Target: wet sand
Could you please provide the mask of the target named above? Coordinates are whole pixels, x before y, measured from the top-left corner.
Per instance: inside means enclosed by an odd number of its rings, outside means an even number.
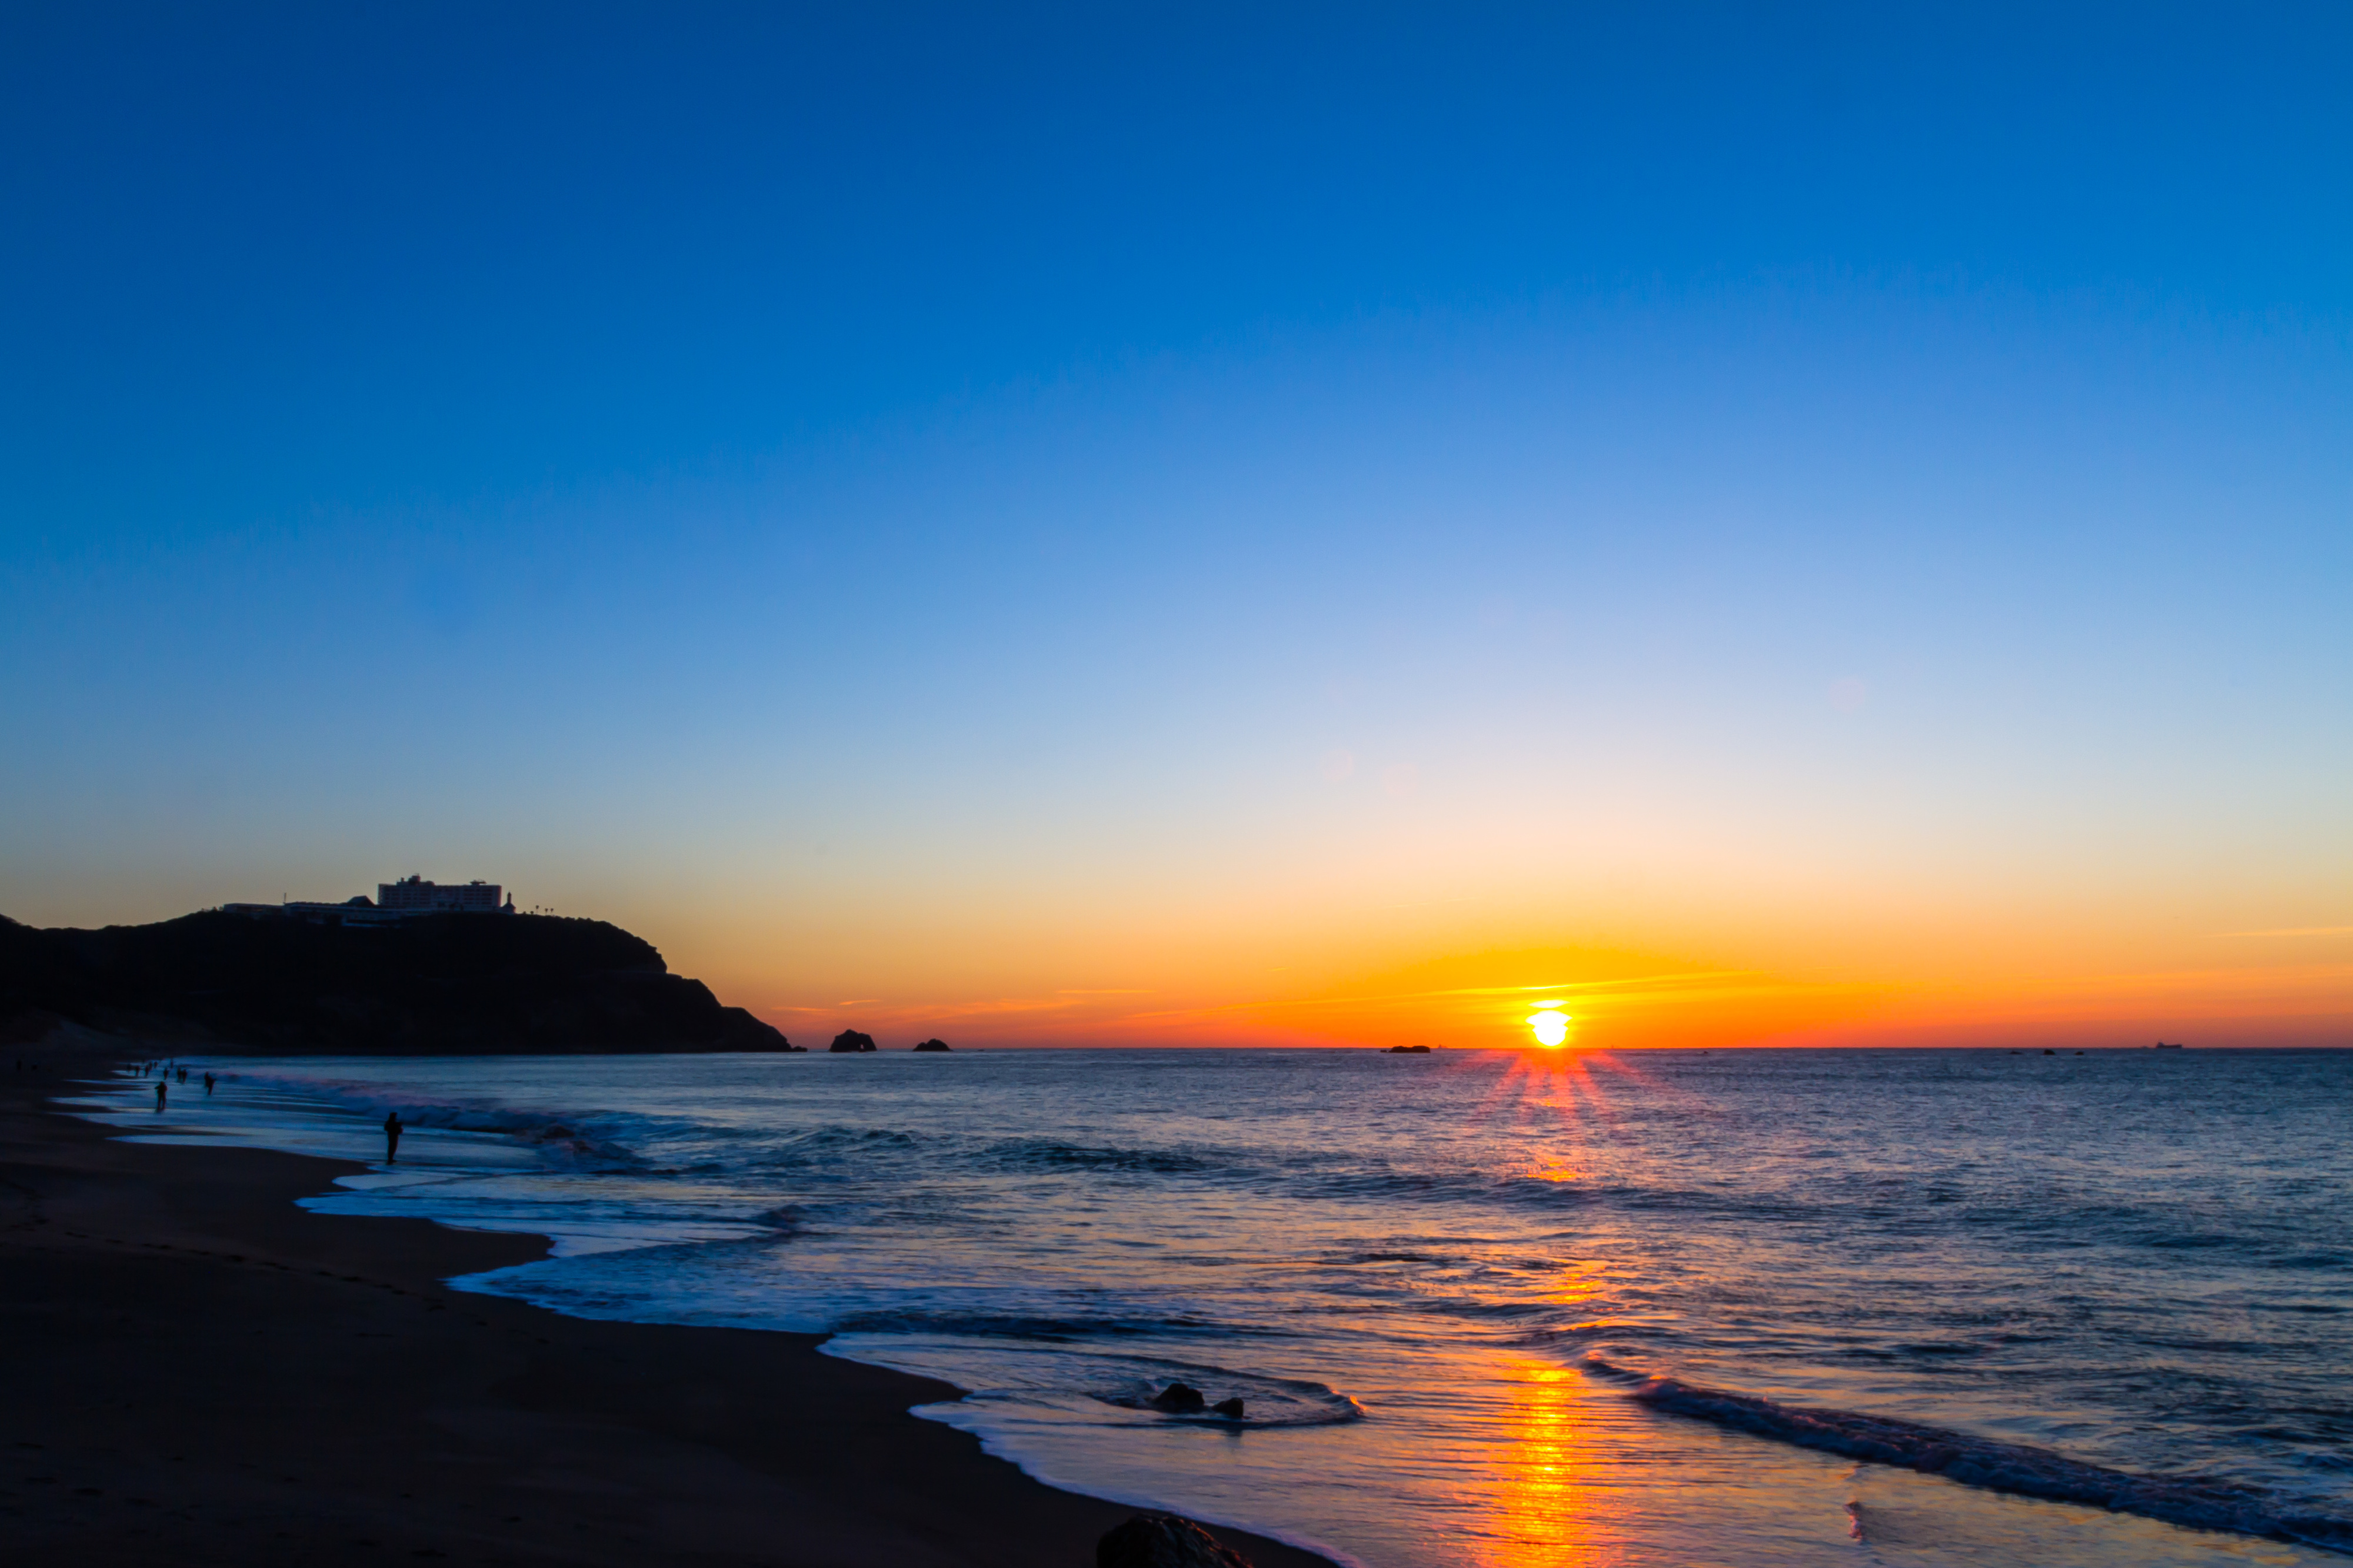
[[[948,1385],[822,1356],[812,1335],[574,1321],[521,1303],[446,1290],[443,1279],[544,1256],[535,1238],[458,1232],[427,1222],[314,1215],[294,1205],[357,1165],[266,1151],[132,1145],[45,1105],[65,1076],[55,1062],[45,1074],[0,1072],[0,1524],[15,1560],[86,1564],[463,1563],[516,1564],[1089,1565],[1097,1538],[1134,1510],[1050,1489],[981,1452],[976,1438],[906,1414],[911,1405],[954,1396]],[[1219,1534],[1261,1568],[1328,1568],[1319,1557],[1235,1531]]]

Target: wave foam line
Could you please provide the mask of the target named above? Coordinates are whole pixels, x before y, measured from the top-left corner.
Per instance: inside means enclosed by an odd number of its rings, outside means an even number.
[[[1628,1396],[1652,1407],[1800,1446],[1918,1471],[1990,1489],[2131,1513],[2188,1527],[2279,1539],[2353,1555],[2353,1520],[2284,1510],[2272,1493],[2261,1488],[2133,1474],[2076,1461],[2045,1449],[1989,1440],[1952,1430],[1859,1413],[1783,1405],[1768,1400],[1653,1376]]]
[[[553,1113],[424,1099],[403,1088],[347,1080],[298,1079],[260,1073],[228,1073],[222,1080],[288,1093],[372,1119],[379,1113],[396,1112],[406,1129],[427,1128],[491,1133],[512,1138],[554,1156],[621,1164],[639,1164],[639,1157],[625,1145],[583,1132],[569,1123],[578,1121]]]

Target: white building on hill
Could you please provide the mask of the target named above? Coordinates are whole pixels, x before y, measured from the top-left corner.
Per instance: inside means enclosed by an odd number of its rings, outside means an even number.
[[[256,918],[276,916],[327,924],[384,924],[420,916],[455,912],[512,915],[516,912],[511,897],[501,902],[501,886],[477,880],[463,884],[438,884],[414,874],[393,883],[379,884],[377,899],[373,902],[363,894],[340,903],[291,900],[281,904],[228,903],[221,906],[224,912]]]

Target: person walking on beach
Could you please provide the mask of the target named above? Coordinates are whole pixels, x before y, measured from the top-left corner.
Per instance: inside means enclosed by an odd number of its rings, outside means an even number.
[[[385,1124],[385,1131],[387,1141],[386,1163],[396,1163],[396,1152],[403,1128],[396,1111],[388,1113]]]
[[[162,1113],[165,1109],[167,1084],[160,1078],[156,1084],[156,1098],[155,1110],[157,1113]]]
[[[203,1074],[203,1082],[206,1094],[209,1096],[214,1092],[215,1079],[214,1076],[208,1071]]]
[[[176,1081],[185,1084],[187,1079],[187,1069],[184,1067],[176,1068]]]

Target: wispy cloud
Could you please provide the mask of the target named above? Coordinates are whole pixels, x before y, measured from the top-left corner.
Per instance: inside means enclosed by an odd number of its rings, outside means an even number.
[[[1585,981],[1569,981],[1531,985],[1467,987],[1433,991],[1400,994],[1400,997],[1461,995],[1509,995],[1546,992],[1576,993],[1614,992],[1662,986],[1681,987],[1695,984],[1720,984],[1759,978],[1759,972],[1740,970],[1699,970]],[[1387,998],[1357,998],[1363,1001]]]
[[[1242,1017],[1271,1021],[1295,1018],[1303,1026],[1318,1029],[1338,1026],[1335,1022],[1307,1024],[1304,1019],[1322,1013],[1358,1010],[1411,1016],[1413,1005],[1458,998],[1549,996],[1628,1005],[1693,1001],[1730,1002],[1746,999],[1875,994],[1886,987],[1862,984],[1811,984],[1788,982],[1751,970],[1691,970],[1605,979],[1522,984],[1358,993],[1320,997],[1261,998],[1217,1005],[1129,1014],[1113,1022],[1155,1029]]]
[[[1342,994],[1334,996],[1271,1000],[1262,998],[1167,1012],[1132,1015],[1135,1019],[1208,1018],[1220,1015],[1261,1013],[1270,1009],[1343,1008],[1452,997],[1533,995],[1542,993],[1574,994],[1614,994],[1656,988],[1713,987],[1758,978],[1752,971],[1708,971],[1680,972],[1615,979],[1557,982],[1541,984],[1463,987]]]
[[[1055,1013],[1082,1007],[1094,997],[1149,994],[1146,991],[1127,989],[1075,989],[1060,991],[1046,996],[985,998],[905,1007],[902,1012],[940,1018],[976,1017],[997,1015]]]
[[[2353,936],[2353,925],[2289,928],[2219,933],[2223,936],[2232,938],[2301,938]]]
[[[774,1004],[757,1010],[771,1016],[833,1017],[848,1007],[881,1008],[881,1012],[863,1014],[871,1025],[913,1021],[920,1026],[957,1019],[977,1020],[997,1016],[1068,1014],[1079,1018],[1101,998],[1150,995],[1149,990],[1132,988],[1067,988],[1045,995],[973,998],[949,1001],[886,1003],[881,998],[849,999],[828,1005]]]

